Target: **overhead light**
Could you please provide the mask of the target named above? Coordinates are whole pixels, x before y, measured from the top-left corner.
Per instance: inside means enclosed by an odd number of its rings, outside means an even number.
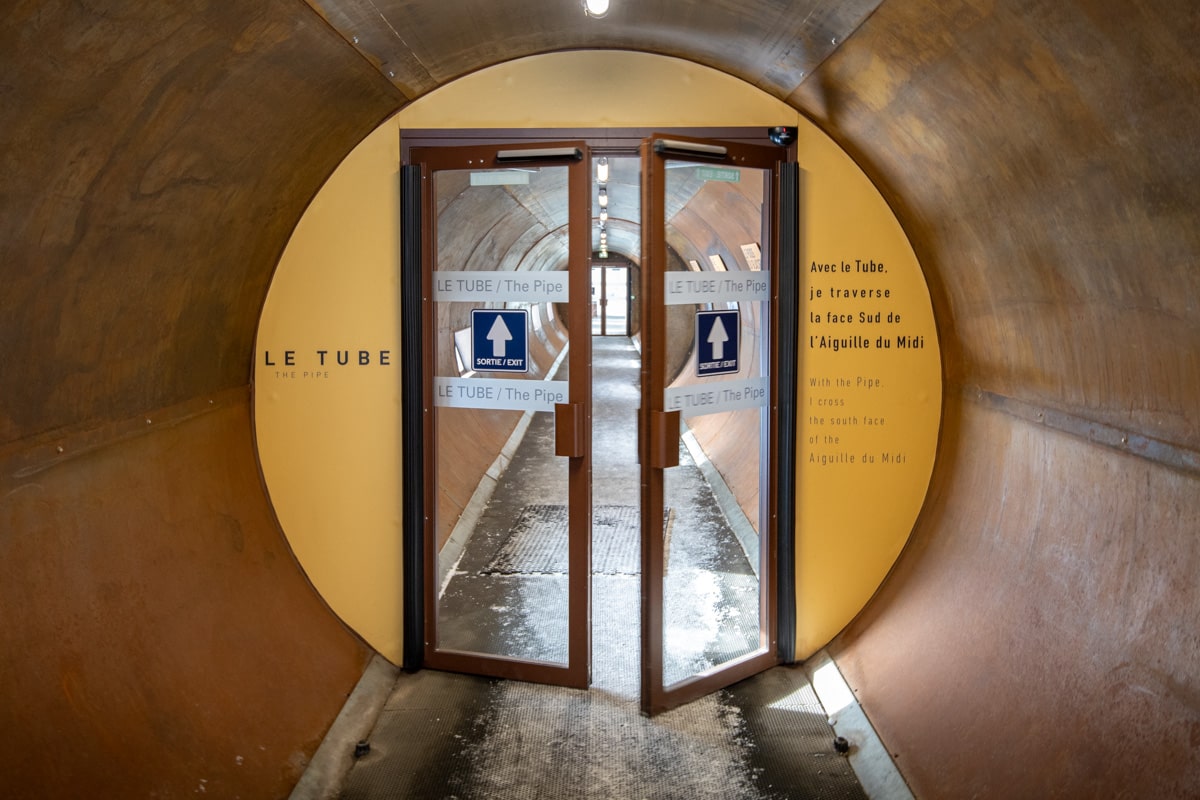
[[[599,191],[598,199],[598,203],[601,208],[607,208],[608,204],[608,197],[606,189],[602,188]]]
[[[607,157],[602,157],[598,160],[596,173],[597,177],[597,183],[604,184],[609,180],[609,166]]]
[[[608,14],[610,4],[608,0],[584,0],[583,5],[587,16],[594,18],[602,18]]]
[[[599,213],[599,218],[602,223],[608,221],[608,212],[607,208],[602,208]]]

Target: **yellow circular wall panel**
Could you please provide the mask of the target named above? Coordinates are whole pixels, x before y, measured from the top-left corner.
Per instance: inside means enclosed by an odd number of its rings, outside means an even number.
[[[459,79],[409,105],[365,139],[345,160],[307,210],[280,261],[262,312],[254,368],[256,436],[263,473],[278,518],[302,567],[333,610],[384,656],[397,663],[402,657],[398,249],[399,235],[399,140],[405,129],[798,126],[802,186],[802,274],[797,512],[797,657],[804,658],[829,641],[871,598],[901,551],[924,501],[935,455],[941,410],[941,365],[928,290],[912,249],[886,203],[854,163],[821,132],[787,105],[740,80],[696,64],[663,56],[615,51],[581,51],[537,56],[504,64]]]

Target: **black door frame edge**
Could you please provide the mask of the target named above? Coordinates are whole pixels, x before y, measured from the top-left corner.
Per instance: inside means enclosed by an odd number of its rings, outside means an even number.
[[[424,446],[422,426],[423,379],[422,370],[422,264],[421,240],[422,170],[420,165],[405,165],[400,167],[401,205],[400,289],[401,293],[401,373],[403,508],[402,520],[403,630],[403,668],[411,673],[421,668],[424,650]]]
[[[796,650],[796,592],[795,547],[797,422],[800,249],[799,192],[800,170],[798,162],[780,163],[779,180],[778,323],[778,433],[780,443],[792,442],[792,447],[780,447],[777,464],[777,528],[776,532],[777,646],[779,659],[784,663],[794,663]]]

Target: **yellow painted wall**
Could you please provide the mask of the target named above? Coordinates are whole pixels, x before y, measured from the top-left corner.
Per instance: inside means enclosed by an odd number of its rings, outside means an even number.
[[[401,607],[397,261],[398,221],[397,181],[398,139],[404,129],[432,128],[677,127],[799,125],[801,163],[806,172],[805,225],[808,238],[804,259],[868,257],[888,263],[888,283],[902,288],[907,299],[892,304],[934,339],[929,299],[913,253],[886,205],[849,158],[792,108],[742,81],[687,61],[648,54],[611,51],[579,51],[526,58],[466,76],[410,104],[352,151],[306,213],[280,263],[263,311],[256,357],[256,427],[264,475],[279,518],[299,560],[331,607],[387,659],[401,659]],[[868,371],[889,387],[879,395],[896,409],[890,438],[907,429],[909,438],[888,445],[907,449],[907,465],[894,471],[811,471],[801,459],[798,568],[800,656],[808,655],[840,630],[876,590],[911,530],[929,481],[940,413],[940,363],[934,341],[918,356],[919,368],[889,359],[859,364],[860,353],[843,351],[840,360],[802,348],[804,377],[837,370]],[[268,350],[277,365],[283,348],[302,353],[340,348],[392,351],[391,364],[345,367],[323,379],[282,378],[266,361]],[[875,395],[854,400],[868,408]]]
[[[259,458],[271,500],[291,547],[313,584],[337,614],[388,659],[399,662],[402,651],[401,515],[398,256],[399,248],[399,142],[394,120],[374,132],[348,156],[323,187],[298,224],[278,266],[260,317],[254,374],[254,414]],[[348,351],[347,365],[337,365],[337,351]],[[367,351],[369,364],[359,364],[359,350]],[[380,364],[380,350],[389,352],[388,364]],[[286,351],[293,351],[293,365],[285,365]],[[322,367],[318,350],[329,351]]]
[[[941,362],[928,287],[906,236],[875,188],[845,153],[814,126],[802,125],[798,138],[799,160],[804,173],[800,348],[799,474],[797,530],[797,656],[804,658],[821,648],[860,611],[883,580],[907,540],[924,501],[932,470],[941,419],[942,381]],[[888,298],[830,298],[830,289],[887,292]],[[886,273],[857,272],[856,260],[883,264]],[[920,337],[921,349],[896,348],[897,336]],[[830,314],[852,314],[854,323],[830,322]],[[835,273],[813,272],[814,263],[835,266]],[[879,323],[859,321],[862,314],[881,314]],[[878,348],[881,335],[893,346]],[[884,454],[903,462],[885,464]]]

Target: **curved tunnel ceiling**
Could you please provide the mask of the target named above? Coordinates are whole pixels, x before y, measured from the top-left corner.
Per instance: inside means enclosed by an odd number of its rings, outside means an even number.
[[[565,172],[544,174],[537,182],[471,188],[464,171],[439,175],[439,228],[449,236],[440,237],[439,250],[441,261],[467,269],[552,270],[565,268],[568,258]],[[740,202],[748,199],[735,190],[734,197],[706,197],[701,190],[709,184],[693,170],[674,171],[665,205],[669,226],[668,243],[683,260],[697,261],[701,269],[710,269],[709,255],[720,255],[729,263],[735,256],[718,245],[761,244],[756,233],[737,229],[731,216],[718,208],[724,202]],[[634,155],[609,158],[610,172],[605,188],[609,199],[609,248],[639,263],[641,258],[641,160]],[[592,252],[600,250],[595,186],[592,197]],[[478,236],[472,239],[462,237],[462,230],[478,231]]]
[[[701,63],[740,78],[780,98],[788,98],[811,72],[875,10],[880,0],[803,0],[770,4],[751,0],[714,3],[692,0],[686,2],[615,0],[607,17],[597,20],[585,16],[580,0],[524,0],[484,3],[473,0],[447,0],[435,4],[422,0],[306,0],[410,100],[464,74],[508,60],[551,51],[577,49],[627,49],[669,55]]]

